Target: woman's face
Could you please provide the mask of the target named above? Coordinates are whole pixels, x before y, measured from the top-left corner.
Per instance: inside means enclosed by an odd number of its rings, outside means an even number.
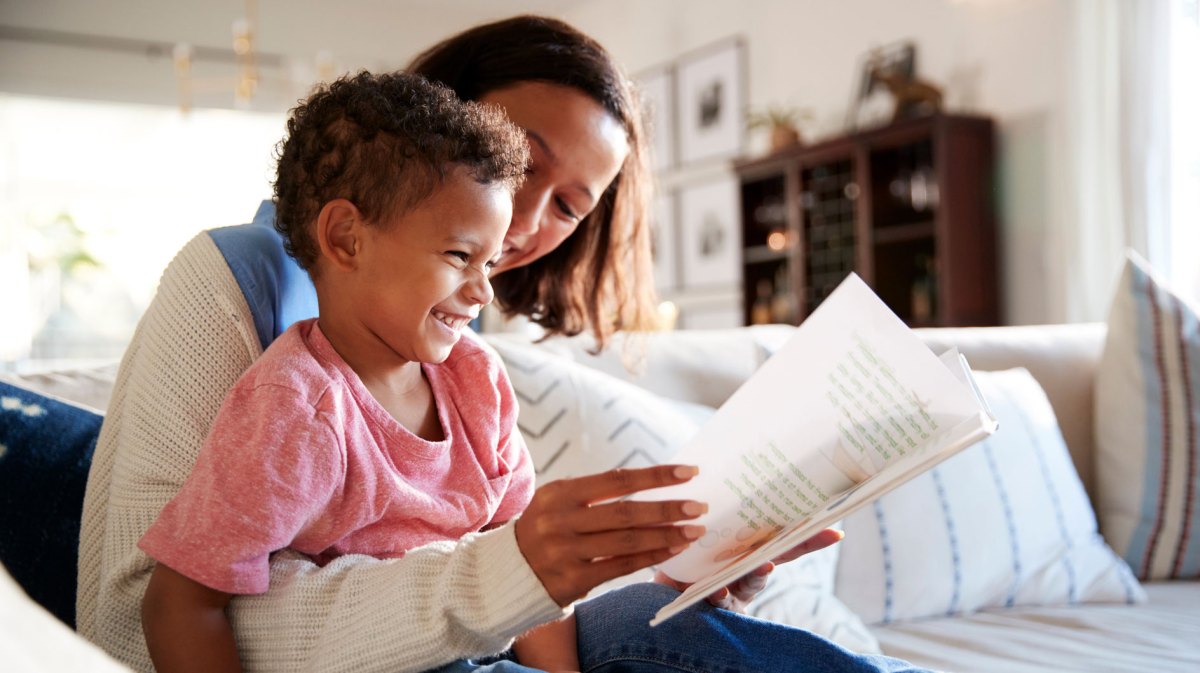
[[[624,127],[596,101],[575,88],[540,82],[524,82],[484,94],[479,101],[500,106],[511,121],[526,131],[530,147],[531,159],[525,182],[515,196],[512,221],[505,238],[503,253],[492,275],[528,264],[551,252],[574,232],[580,221],[593,210],[604,192],[620,170],[630,149]]]

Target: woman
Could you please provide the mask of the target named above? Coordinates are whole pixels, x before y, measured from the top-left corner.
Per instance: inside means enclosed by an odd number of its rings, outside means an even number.
[[[661,560],[663,551],[625,548],[621,531],[669,522],[654,504],[631,505],[632,519],[617,519],[591,502],[679,481],[668,466],[592,476],[545,486],[517,522],[449,544],[429,545],[391,562],[345,556],[319,568],[303,557],[280,552],[273,560],[269,593],[235,600],[228,611],[246,670],[481,670],[466,658],[502,649],[514,636],[562,615],[564,607],[598,584]],[[523,16],[472,29],[419,55],[412,69],[453,87],[461,97],[497,104],[528,133],[533,162],[519,195],[494,285],[502,309],[529,317],[555,335],[591,331],[601,347],[615,330],[648,327],[654,304],[649,279],[646,158],[635,99],[620,71],[598,44],[559,21]],[[123,360],[90,475],[81,537],[78,618],[80,632],[138,670],[151,671],[136,613],[152,563],[133,545],[187,475],[225,391],[261,351],[261,313],[272,308],[255,305],[253,314],[226,261],[207,235],[191,241],[168,268]],[[817,637],[714,609],[693,610],[652,631],[644,624],[675,592],[668,587],[644,584],[579,606],[579,651],[583,670],[794,670],[801,659],[820,658],[823,670],[899,670],[897,661],[856,657]],[[762,573],[713,598],[731,604],[750,598],[761,583]],[[556,564],[531,568],[521,549],[552,549]],[[830,544],[836,535],[820,535],[797,553]],[[503,660],[485,670],[529,670]]]

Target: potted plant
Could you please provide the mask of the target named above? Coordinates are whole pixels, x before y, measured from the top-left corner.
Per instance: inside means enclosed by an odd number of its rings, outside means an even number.
[[[812,119],[812,113],[808,109],[775,105],[771,105],[763,110],[750,110],[747,115],[747,127],[751,130],[762,128],[768,129],[770,152],[774,153],[789,147],[801,145],[803,141],[799,129],[800,121]]]

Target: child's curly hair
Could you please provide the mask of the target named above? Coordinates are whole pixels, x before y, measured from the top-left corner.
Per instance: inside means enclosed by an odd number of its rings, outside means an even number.
[[[388,217],[409,211],[431,195],[454,164],[465,166],[481,184],[502,183],[512,192],[520,186],[529,157],[525,134],[498,109],[459,99],[449,88],[409,73],[374,74],[363,71],[323,86],[292,110],[287,123],[287,134],[277,147],[278,165],[274,191],[276,210],[275,228],[284,236],[286,250],[311,275],[319,252],[311,230],[323,205],[339,197],[352,201],[369,223],[376,224]]]

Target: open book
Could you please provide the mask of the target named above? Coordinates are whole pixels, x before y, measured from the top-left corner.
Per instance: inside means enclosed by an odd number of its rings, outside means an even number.
[[[809,316],[790,339],[719,409],[672,461],[700,466],[700,474],[690,482],[657,492],[675,499],[693,499],[709,503],[709,512],[695,522],[707,526],[707,533],[683,552],[658,567],[670,577],[693,585],[656,614],[650,625],[656,625],[952,455],[993,433],[998,425],[974,383],[965,359],[955,350],[937,356],[883,304],[858,276],[852,274]]]

